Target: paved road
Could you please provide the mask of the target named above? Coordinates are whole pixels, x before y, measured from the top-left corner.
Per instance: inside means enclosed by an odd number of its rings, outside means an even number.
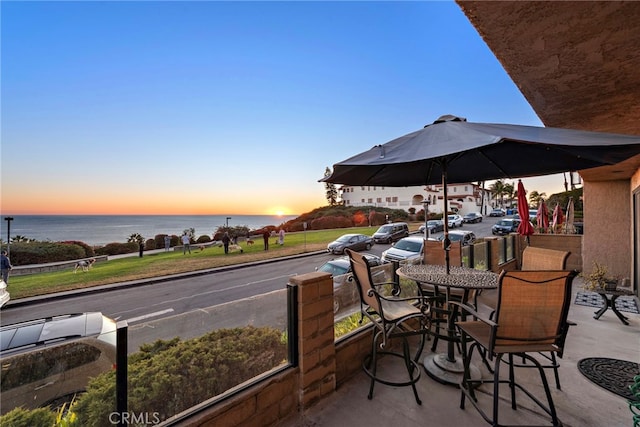
[[[269,325],[284,328],[286,317],[286,285],[290,276],[314,271],[316,267],[336,256],[326,253],[322,253],[301,257],[294,257],[270,263],[222,269],[205,274],[193,275],[179,275],[160,281],[153,281],[133,286],[109,286],[99,291],[70,293],[63,297],[47,298],[24,305],[4,307],[2,311],[1,323],[5,325],[35,318],[74,312],[99,311],[116,320],[126,320],[130,327],[130,349],[135,350],[142,343],[175,336],[189,338],[217,328],[250,325]],[[497,219],[488,217],[480,224],[465,224],[462,229],[474,231],[478,237],[491,234],[490,229]],[[369,252],[379,255],[391,245],[376,244]],[[435,237],[443,233],[435,233]]]

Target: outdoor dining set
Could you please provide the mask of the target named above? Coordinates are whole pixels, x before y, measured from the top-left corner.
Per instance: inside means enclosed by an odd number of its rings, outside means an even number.
[[[361,299],[363,315],[368,317],[374,325],[372,351],[363,362],[363,367],[370,379],[369,399],[373,398],[374,384],[379,383],[395,386],[411,386],[417,403],[422,403],[416,387],[423,368],[431,378],[441,383],[461,387],[460,407],[464,409],[467,400],[473,404],[487,422],[499,426],[499,386],[507,383],[511,391],[511,406],[516,409],[516,388],[527,395],[549,415],[552,425],[560,425],[544,369],[554,369],[556,387],[560,388],[556,355],[562,357],[565,339],[571,323],[567,319],[570,304],[571,288],[576,272],[562,269],[539,269],[509,271],[498,274],[459,266],[431,265],[405,265],[397,269],[398,278],[408,279],[417,285],[417,292],[410,295],[406,293],[400,280],[379,283],[372,280],[371,267],[362,254],[349,250],[348,253]],[[517,382],[515,372],[517,367],[538,369],[545,394],[542,399]],[[406,368],[406,378],[398,380],[385,378],[385,372],[378,372],[378,360],[383,354],[402,359]],[[490,414],[478,405],[477,389],[484,383],[493,383],[493,404]],[[447,351],[439,354],[435,350],[439,339],[447,340]],[[420,337],[415,354],[411,354],[409,338],[413,336]],[[432,352],[422,358],[422,353],[427,340],[433,340]],[[558,252],[553,261],[564,263],[567,257],[564,252]],[[483,377],[477,363],[484,364],[491,377]],[[508,377],[500,377],[502,365],[508,366]]]

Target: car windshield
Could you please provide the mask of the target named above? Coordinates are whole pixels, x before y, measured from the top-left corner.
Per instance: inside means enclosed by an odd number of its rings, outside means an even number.
[[[429,225],[433,225],[434,226],[439,224],[439,221],[435,220],[429,220],[427,224]]]
[[[416,252],[416,253],[420,252],[422,245],[420,242],[405,240],[400,240],[396,243],[395,248],[411,252]]]
[[[343,243],[348,242],[355,237],[352,235],[344,235],[335,240],[338,242],[339,242]]]
[[[450,232],[449,237],[450,241],[454,241],[453,242],[462,240],[463,236],[464,235],[451,233]],[[440,241],[444,240],[444,234],[443,236],[441,236],[437,239]]]
[[[348,273],[349,269],[350,268],[335,263],[329,262],[327,262],[318,269],[319,270],[317,271],[330,273],[332,276],[336,276],[341,275]]]
[[[448,219],[452,220],[456,218],[456,215],[450,215],[449,214]]]
[[[390,226],[381,226],[377,231],[377,233],[387,233],[392,231],[392,227]]]
[[[501,220],[497,222],[497,225],[510,226],[513,224],[513,221],[505,220]]]

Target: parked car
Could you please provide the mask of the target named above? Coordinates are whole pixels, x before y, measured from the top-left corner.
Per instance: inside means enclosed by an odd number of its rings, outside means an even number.
[[[517,232],[517,228],[521,221],[515,218],[506,218],[504,219],[500,219],[496,224],[492,226],[492,234],[497,235],[504,235],[508,234],[512,232]]]
[[[405,237],[409,236],[409,228],[407,223],[403,222],[396,222],[398,223],[393,223],[382,225],[372,236],[375,243],[391,243]]]
[[[483,216],[478,212],[470,212],[463,216],[463,222],[466,223],[477,223],[482,222]]]
[[[340,257],[326,262],[315,270],[331,274],[333,279],[334,301],[334,315],[342,309],[356,303],[359,299],[358,291],[353,278],[350,262],[348,257]],[[380,257],[370,254],[364,254],[370,266],[374,267],[382,264]],[[384,271],[377,271],[372,273],[374,282],[384,280]]]
[[[452,214],[454,215],[448,215],[448,224],[449,228],[460,227],[461,227],[463,223],[463,217],[457,214]]]
[[[444,222],[441,220],[428,220],[426,225],[428,228],[430,234],[432,233],[439,232],[444,230]],[[424,224],[419,227],[419,233],[424,234],[425,229],[425,225]]]
[[[328,252],[334,254],[343,254],[345,249],[351,249],[356,251],[369,250],[373,246],[374,240],[369,236],[362,234],[344,234],[334,241],[328,244],[327,249]]]
[[[7,287],[6,283],[2,280],[0,280],[0,307],[4,306],[10,299],[10,295],[8,291],[7,292]]]
[[[450,241],[455,242],[460,241],[462,246],[472,245],[476,240],[476,236],[473,232],[465,230],[454,230],[449,232],[449,237]],[[444,239],[444,235],[440,235],[437,240],[442,242]]]
[[[1,386],[2,400],[1,413],[4,414],[16,407],[31,409],[63,401],[69,401],[76,394],[84,391],[90,379],[103,372],[113,369],[116,361],[116,322],[98,312],[83,313],[55,316],[0,327],[0,360],[2,367],[2,377]]]
[[[490,212],[489,216],[492,217],[501,217],[506,215],[506,211],[504,209],[500,208],[495,208]]]
[[[410,236],[399,240],[390,248],[382,252],[382,262],[387,263],[395,261],[402,262],[406,262],[412,264],[417,264],[421,262],[423,258],[424,248],[424,240],[422,236]]]

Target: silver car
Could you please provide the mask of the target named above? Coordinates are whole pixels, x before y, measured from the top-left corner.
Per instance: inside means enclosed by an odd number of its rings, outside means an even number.
[[[116,322],[98,312],[88,312],[43,318],[0,327],[0,361],[2,366],[1,389],[2,398],[1,413],[5,414],[16,407],[31,409],[70,400],[76,394],[85,390],[89,380],[101,373],[115,368],[116,358]]]
[[[330,273],[333,279],[334,299],[334,314],[347,307],[355,305],[359,300],[358,290],[354,281],[350,262],[348,257],[341,257],[328,261],[316,269],[316,271]],[[369,265],[373,267],[381,265],[381,258],[372,254],[361,254],[366,257]],[[380,270],[376,270],[372,275],[375,282],[383,281],[385,277],[384,272]]]

